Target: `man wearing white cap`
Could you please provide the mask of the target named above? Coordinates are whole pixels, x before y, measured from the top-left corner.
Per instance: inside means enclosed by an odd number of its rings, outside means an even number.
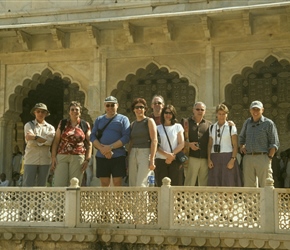
[[[100,178],[101,186],[106,187],[110,185],[110,177],[113,176],[113,182],[114,186],[122,186],[122,179],[126,174],[126,155],[125,144],[129,143],[130,135],[130,124],[129,119],[125,116],[117,113],[118,105],[118,100],[112,96],[108,96],[104,102],[105,114],[100,116],[95,120],[90,139],[93,145],[97,150],[96,158],[97,166],[97,177]]]
[[[244,184],[245,187],[257,187],[255,186],[263,187],[265,186],[265,182],[268,177],[272,177],[270,173],[272,173],[271,166],[271,162],[273,157],[279,146],[279,140],[277,130],[275,125],[273,121],[263,116],[264,108],[262,102],[256,100],[251,103],[250,108],[251,117],[246,120],[243,125],[241,132],[239,136],[240,150],[242,154],[244,154],[243,162]]]

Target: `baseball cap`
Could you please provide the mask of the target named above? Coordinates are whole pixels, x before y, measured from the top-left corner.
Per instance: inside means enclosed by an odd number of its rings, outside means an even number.
[[[104,99],[106,100],[104,101],[105,103],[108,102],[114,103],[118,103],[117,99],[115,97],[111,96],[108,97]]]
[[[255,108],[257,108],[262,109],[263,107],[263,106],[262,102],[255,100],[257,101],[253,101],[250,106],[250,109]]]

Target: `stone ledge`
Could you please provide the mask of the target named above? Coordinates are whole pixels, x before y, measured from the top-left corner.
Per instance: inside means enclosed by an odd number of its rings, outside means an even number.
[[[26,242],[30,241],[37,242],[41,241],[44,242],[80,243],[81,242],[85,243],[102,242],[106,244],[133,244],[167,246],[180,246],[185,247],[189,246],[193,247],[216,247],[231,248],[286,249],[290,249],[290,243],[289,234],[281,234],[249,233],[214,232],[204,231],[175,230],[133,229],[108,229],[76,228],[72,229],[62,228],[24,228],[26,227],[16,228],[5,227],[0,229],[0,246],[1,242],[14,241],[19,241]]]

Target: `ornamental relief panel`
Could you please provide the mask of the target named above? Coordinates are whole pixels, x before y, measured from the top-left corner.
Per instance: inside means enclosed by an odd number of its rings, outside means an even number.
[[[166,104],[172,104],[176,109],[177,113],[177,117],[179,121],[184,117],[189,117],[192,113],[192,106],[195,102],[196,94],[194,87],[189,85],[188,79],[179,76],[179,74],[175,72],[170,72],[165,68],[159,68],[153,62],[144,69],[139,69],[135,75],[129,74],[124,81],[120,81],[117,86],[117,89],[113,90],[111,94],[117,97],[119,104],[118,112],[129,117],[130,121],[135,120],[135,116],[131,109],[131,104],[134,99],[140,97],[145,99],[149,108],[147,115],[151,115],[151,101],[154,95],[163,95]]]
[[[290,147],[290,132],[289,134],[290,126],[290,66],[288,61],[278,61],[275,57],[270,56],[263,62],[257,62],[252,69],[246,68],[243,71],[241,75],[233,76],[232,83],[227,85],[225,92],[226,99],[225,103],[229,106],[230,110],[229,119],[231,119],[237,124],[238,132],[240,132],[244,121],[250,116],[249,109],[250,103],[255,100],[260,100],[264,105],[264,115],[274,121],[278,130],[280,142],[281,143],[280,150],[284,150]]]

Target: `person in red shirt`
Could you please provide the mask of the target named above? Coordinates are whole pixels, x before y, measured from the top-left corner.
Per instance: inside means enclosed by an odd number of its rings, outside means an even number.
[[[69,104],[69,114],[70,118],[66,122],[66,123],[62,132],[62,120],[59,124],[56,132],[55,139],[52,146],[52,161],[51,170],[54,171],[54,179],[53,186],[59,187],[68,186],[71,179],[74,177],[78,178],[80,185],[82,182],[84,172],[88,166],[91,157],[92,149],[92,145],[90,141],[90,137],[91,131],[90,126],[88,122],[86,122],[86,132],[81,126],[82,122],[80,118],[81,112],[81,106],[79,102],[74,101]]]

